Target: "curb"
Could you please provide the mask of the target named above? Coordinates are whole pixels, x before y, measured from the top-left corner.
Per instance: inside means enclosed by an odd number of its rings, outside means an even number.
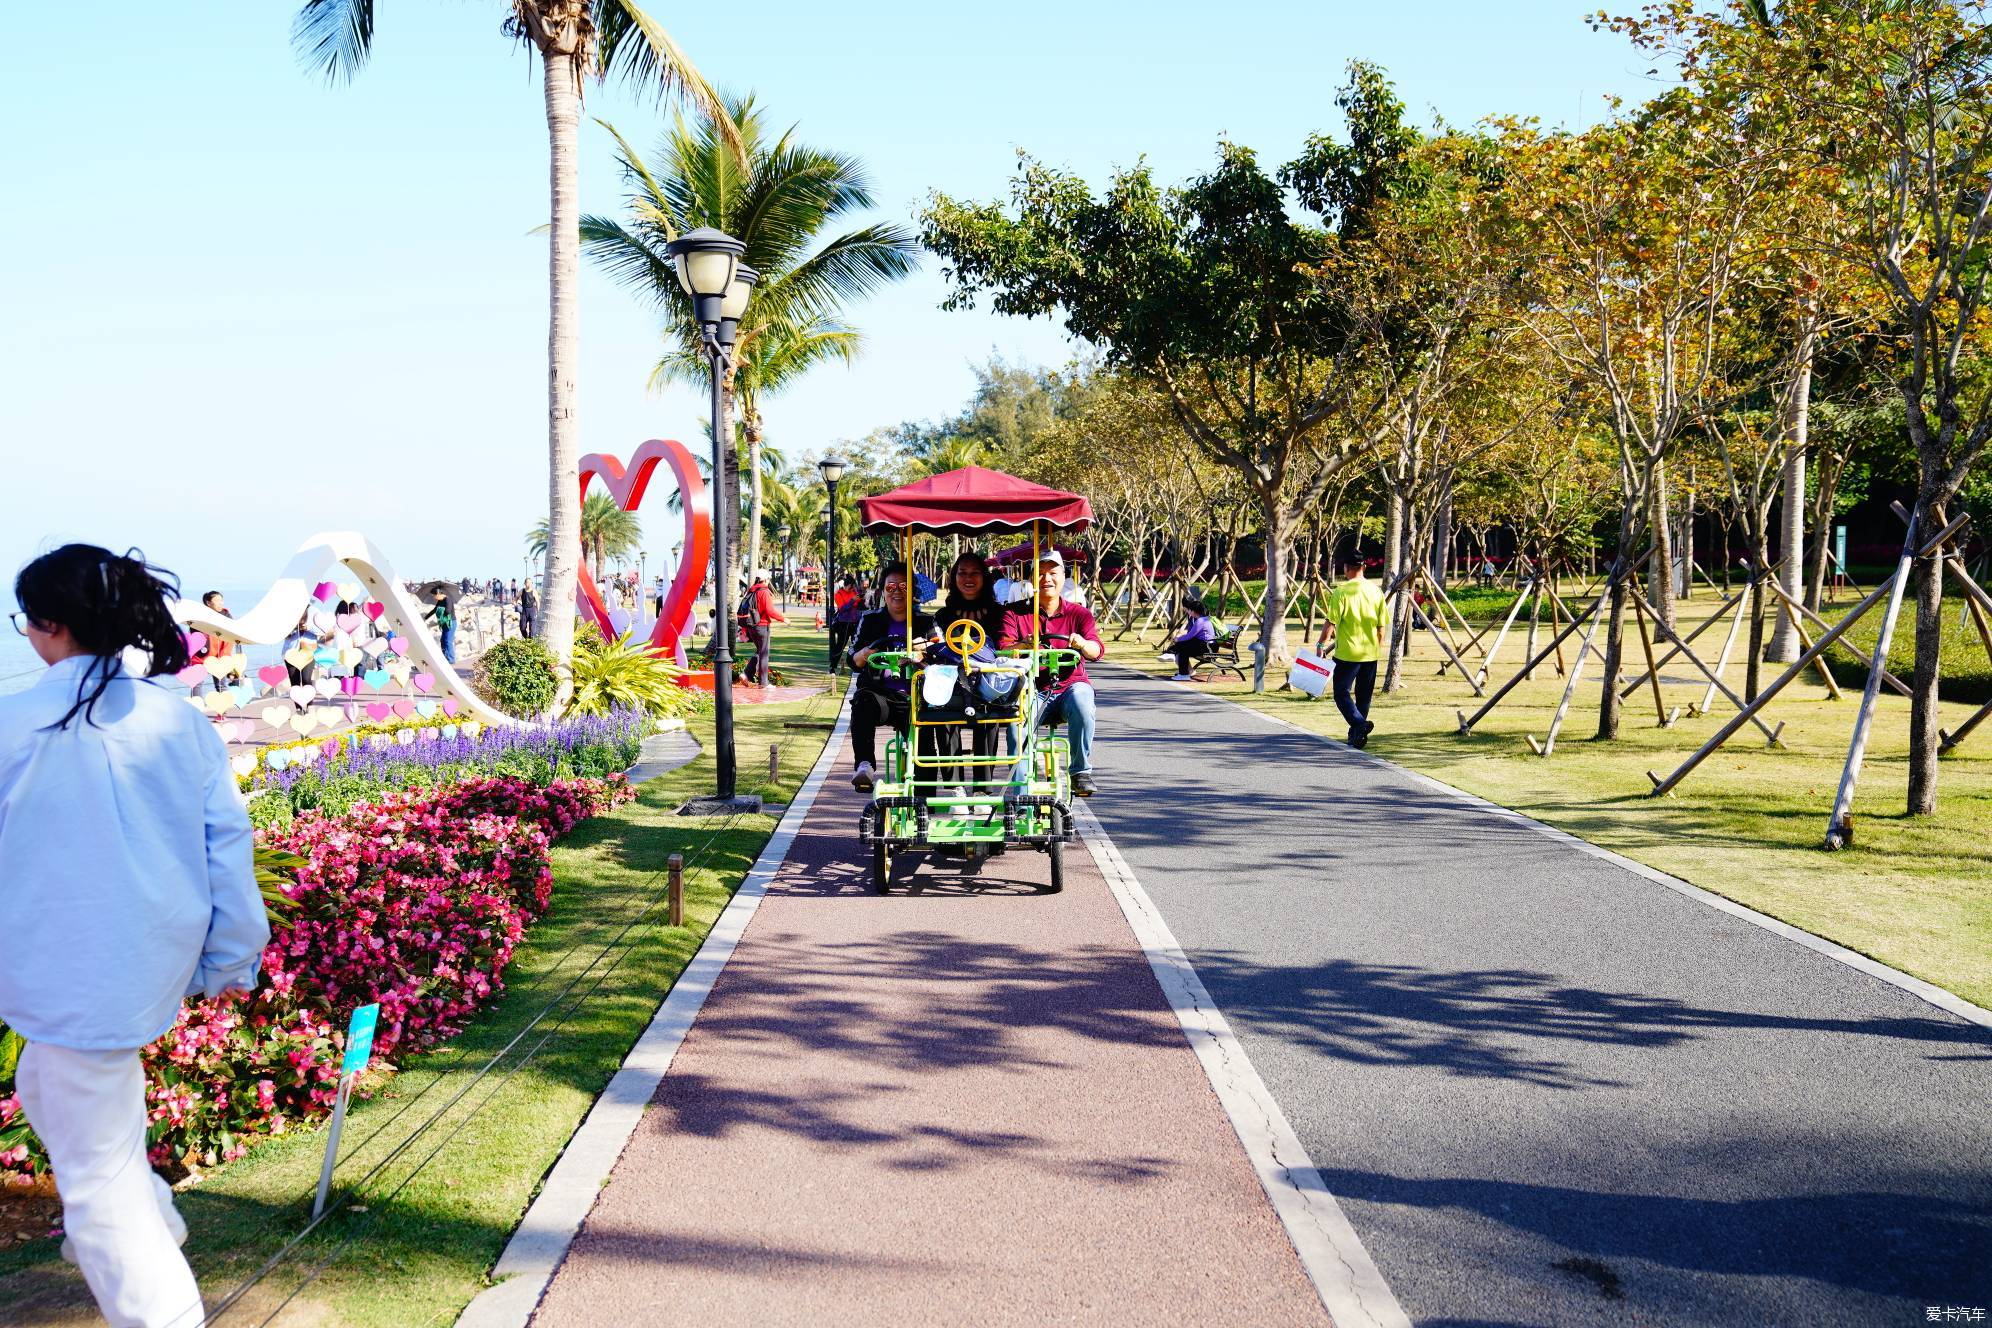
[[[456,1321],[459,1328],[525,1328],[648,1107],[655,1092],[722,970],[728,963],[838,755],[850,712],[845,704],[812,771],[712,929],[557,1160],[490,1273],[494,1284],[471,1301]]]

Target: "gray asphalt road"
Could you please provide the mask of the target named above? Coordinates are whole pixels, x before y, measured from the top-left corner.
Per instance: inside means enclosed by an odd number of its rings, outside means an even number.
[[[1101,682],[1098,815],[1187,950],[1406,1310],[1418,1324],[1921,1324],[1929,1306],[1992,1307],[1992,1036],[1887,984],[1553,839],[1432,792],[1399,773],[1215,699],[1113,669]]]

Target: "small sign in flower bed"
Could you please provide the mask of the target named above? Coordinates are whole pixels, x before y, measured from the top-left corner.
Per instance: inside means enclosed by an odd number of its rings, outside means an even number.
[[[276,1134],[326,1115],[335,1097],[345,1018],[354,1007],[378,1001],[381,1009],[374,1053],[377,1064],[433,1046],[455,1032],[503,989],[503,974],[528,925],[547,909],[551,896],[550,845],[579,823],[634,798],[623,776],[538,778],[502,773],[383,786],[339,811],[307,810],[257,832],[260,845],[297,855],[298,864],[263,958],[263,980],[253,995],[188,1001],[171,1031],[145,1050],[153,1163],[171,1173],[211,1168],[239,1156],[257,1136]],[[46,1162],[12,1092],[14,1035],[0,1040],[0,1183],[31,1184]],[[552,748],[530,741],[520,748],[550,760]]]

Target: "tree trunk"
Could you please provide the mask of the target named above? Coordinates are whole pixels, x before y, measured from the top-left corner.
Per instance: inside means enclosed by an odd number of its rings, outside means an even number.
[[[1387,483],[1386,527],[1384,541],[1384,581],[1386,585],[1394,582],[1403,569],[1403,549],[1405,534],[1405,504],[1398,490]]]
[[[1433,527],[1428,565],[1434,583],[1442,589],[1446,588],[1453,537],[1453,509],[1452,486],[1449,482],[1442,492],[1433,515]]]
[[[1290,517],[1281,507],[1278,491],[1260,492],[1265,524],[1266,591],[1262,615],[1261,638],[1266,648],[1267,671],[1270,676],[1277,666],[1282,672],[1290,660],[1285,619],[1287,591],[1286,578]]]
[[[1800,602],[1804,592],[1804,540],[1806,452],[1808,443],[1811,378],[1811,357],[1807,355],[1798,368],[1786,441],[1788,452],[1784,469],[1780,543],[1783,560],[1777,579],[1791,602]],[[1788,663],[1798,658],[1801,651],[1796,614],[1781,600],[1774,634],[1766,658],[1774,662]]]
[[[555,659],[560,679],[553,705],[555,712],[564,708],[572,693],[571,661],[576,614],[577,563],[581,555],[575,377],[578,363],[578,173],[576,144],[579,101],[579,69],[570,54],[549,49],[542,52],[544,102],[550,149],[548,418],[549,503],[549,544],[538,634]]]
[[[747,565],[750,570],[761,567],[764,502],[762,470],[763,422],[757,408],[749,408],[745,414],[744,422],[748,451],[747,459],[750,509],[747,527],[748,550]]]
[[[1603,740],[1614,740],[1618,737],[1622,706],[1619,688],[1623,641],[1623,620],[1627,598],[1625,577],[1612,581],[1608,608],[1609,618],[1606,628],[1600,710],[1597,737]],[[1581,658],[1572,663],[1573,669],[1581,664]]]
[[[1910,702],[1909,772],[1907,810],[1910,816],[1935,814],[1938,803],[1939,689],[1942,630],[1942,550],[1934,555],[1916,560],[1912,573],[1916,600],[1916,638]],[[1926,516],[1919,527],[1918,538],[1924,539],[1942,529],[1946,521],[1942,504],[1925,504]]]
[[[1666,466],[1662,461],[1653,467],[1650,488],[1650,508],[1648,525],[1653,545],[1653,556],[1648,564],[1649,602],[1670,631],[1676,625],[1675,602],[1676,583],[1669,516],[1670,506]],[[1619,624],[1613,623],[1613,636],[1617,637]],[[1620,556],[1631,557],[1631,550],[1626,550]]]
[[[721,488],[722,500],[725,504],[726,537],[724,550],[718,552],[718,574],[729,578],[726,583],[730,587],[736,586],[740,575],[741,531],[741,476],[734,420],[737,404],[731,369],[723,379],[718,437],[725,440],[719,451],[724,471]]]

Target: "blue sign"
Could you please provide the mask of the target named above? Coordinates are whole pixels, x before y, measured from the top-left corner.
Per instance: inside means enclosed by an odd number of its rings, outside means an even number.
[[[364,1071],[370,1061],[379,1010],[378,1003],[355,1008],[350,1021],[341,1069],[342,1076]]]
[[[1847,527],[1842,524],[1835,527],[1834,537],[1835,553],[1835,562],[1840,571],[1844,573],[1846,564],[1846,543]]]

